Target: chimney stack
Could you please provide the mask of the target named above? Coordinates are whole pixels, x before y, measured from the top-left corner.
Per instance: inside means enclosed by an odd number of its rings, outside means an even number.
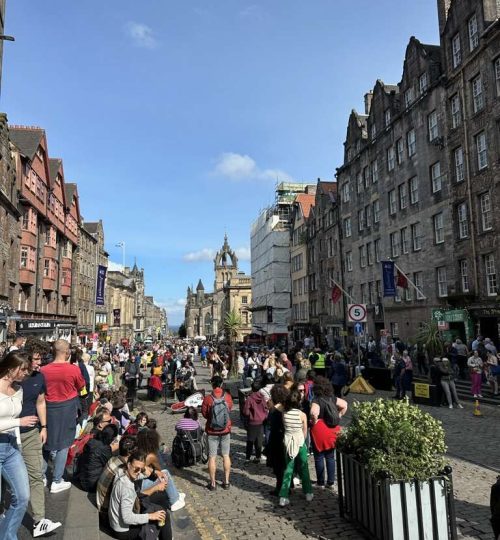
[[[364,97],[365,109],[365,115],[369,115],[370,113],[373,96],[373,91],[370,91],[366,93]]]

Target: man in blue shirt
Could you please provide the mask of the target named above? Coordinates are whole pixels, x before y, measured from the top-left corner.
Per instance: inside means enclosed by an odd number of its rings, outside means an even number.
[[[61,522],[53,522],[45,517],[45,503],[44,478],[42,470],[43,461],[42,454],[42,446],[45,442],[47,437],[47,427],[45,393],[46,389],[44,375],[40,372],[41,360],[41,353],[36,351],[31,354],[31,373],[21,384],[23,391],[23,403],[21,416],[34,415],[38,416],[40,425],[33,427],[20,427],[21,436],[22,452],[29,478],[30,488],[30,499],[33,516],[33,536],[38,537],[49,533],[61,526]]]

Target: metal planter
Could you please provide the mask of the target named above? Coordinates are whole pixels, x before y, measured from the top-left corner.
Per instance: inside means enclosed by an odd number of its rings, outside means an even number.
[[[350,456],[337,451],[338,486],[340,515],[348,518],[362,527],[369,537],[378,540],[456,540],[457,537],[451,469],[449,474],[431,478],[424,482],[415,481],[377,480],[372,477],[366,467]]]

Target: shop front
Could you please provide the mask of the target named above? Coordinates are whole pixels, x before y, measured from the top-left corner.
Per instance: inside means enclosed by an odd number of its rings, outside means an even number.
[[[493,306],[491,307],[471,307],[470,311],[473,317],[476,327],[476,334],[492,339],[497,345],[500,341],[500,307]]]
[[[16,333],[25,336],[33,336],[45,341],[53,341],[57,339],[66,339],[69,343],[76,327],[76,324],[67,321],[34,319],[21,319],[17,321]]]
[[[474,323],[468,309],[432,309],[432,319],[437,322],[440,328],[442,337],[445,341],[451,342],[458,338],[459,338],[466,343],[470,343],[474,336]]]

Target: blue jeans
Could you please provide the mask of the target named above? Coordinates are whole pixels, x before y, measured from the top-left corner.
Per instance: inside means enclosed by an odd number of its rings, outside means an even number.
[[[335,478],[335,455],[333,449],[319,452],[314,448],[314,457],[317,480],[318,485],[325,485],[325,463],[326,461],[327,479],[327,483],[329,486],[334,484]]]
[[[29,480],[25,464],[17,445],[15,437],[5,434],[0,434],[0,465],[1,477],[9,483],[11,491],[11,503],[9,508],[5,514],[4,519],[0,520],[0,538],[3,540],[16,540],[18,531],[29,502],[30,496]]]
[[[171,475],[167,469],[162,469],[162,472],[168,476],[168,481],[166,490],[167,496],[169,500],[171,506],[179,500],[179,493],[176,487],[173,479]],[[142,491],[149,488],[159,482],[157,481],[153,481],[147,478],[142,481],[141,490]]]
[[[61,481],[65,470],[66,462],[69,448],[56,451],[50,451],[43,450],[43,467],[42,471],[44,476],[46,477],[46,472],[48,467],[48,463],[49,457],[53,462],[53,476],[52,481],[57,483]]]

